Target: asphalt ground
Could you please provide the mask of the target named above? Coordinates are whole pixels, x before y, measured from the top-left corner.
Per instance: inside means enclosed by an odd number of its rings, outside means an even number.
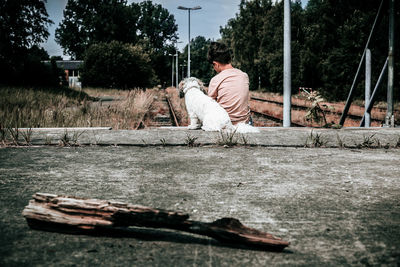
[[[324,266],[399,266],[400,259],[400,149],[396,148],[400,135],[400,129],[348,129],[334,130],[299,128],[264,128],[260,133],[238,137],[239,145],[227,147],[220,134],[180,129],[154,129],[135,131],[120,131],[81,129],[44,129],[32,131],[32,146],[8,147],[0,148],[0,266],[93,266]],[[240,220],[244,225],[268,232],[291,242],[290,246],[280,253],[244,247],[232,247],[202,236],[162,229],[132,228],[120,237],[75,235],[34,230],[29,228],[21,213],[35,192],[40,192],[112,200],[164,209],[183,211],[191,215],[191,219],[210,222],[223,217],[232,217]],[[70,142],[60,142],[66,133]],[[316,147],[317,139],[322,139],[322,147]]]

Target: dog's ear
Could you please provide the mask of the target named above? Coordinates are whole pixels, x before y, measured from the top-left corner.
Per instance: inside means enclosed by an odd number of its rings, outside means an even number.
[[[184,91],[183,93],[185,82],[185,80],[183,80],[179,83],[178,87],[179,97],[182,98],[184,97]]]
[[[178,88],[178,90],[183,90],[184,84],[185,84],[185,80],[183,80],[179,83]]]

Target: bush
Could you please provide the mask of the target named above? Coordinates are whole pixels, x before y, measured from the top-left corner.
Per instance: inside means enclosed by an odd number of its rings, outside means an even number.
[[[129,44],[125,44],[117,41],[113,41],[109,43],[101,43],[95,44],[89,47],[85,54],[83,67],[82,68],[81,79],[83,86],[114,88],[121,88],[123,89],[137,87],[143,88],[153,86],[155,83],[155,74],[150,64],[150,58],[139,45],[134,46]]]

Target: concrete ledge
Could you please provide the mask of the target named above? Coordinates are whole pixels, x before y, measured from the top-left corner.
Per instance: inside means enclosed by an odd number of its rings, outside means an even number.
[[[98,130],[110,130],[113,128],[111,127],[54,127],[52,128],[19,128],[19,130],[31,130],[36,132],[39,131],[39,132],[44,131],[82,131],[91,130],[89,131]]]
[[[32,133],[32,145],[42,145],[57,144],[67,134],[70,140],[83,145],[100,145],[155,146],[159,145],[168,146],[185,146],[191,141],[198,145],[211,145],[219,143],[223,139],[220,133],[216,132],[207,132],[200,130],[189,130],[185,127],[165,127],[161,128],[152,128],[141,130],[110,130],[110,128],[56,128],[34,129]],[[260,133],[252,134],[234,135],[238,142],[253,146],[282,147],[313,147],[321,145],[325,147],[357,147],[361,146],[378,147],[398,147],[400,140],[400,128],[354,128],[332,129],[299,128],[265,127],[260,128]]]

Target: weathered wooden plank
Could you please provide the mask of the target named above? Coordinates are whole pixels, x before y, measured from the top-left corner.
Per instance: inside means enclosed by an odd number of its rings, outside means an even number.
[[[232,218],[223,218],[210,223],[189,220],[189,215],[181,212],[158,209],[143,206],[97,199],[88,199],[65,196],[60,196],[52,194],[36,193],[22,212],[30,227],[37,229],[57,231],[63,231],[79,233],[94,233],[105,228],[116,227],[126,227],[133,226],[159,228],[165,228],[183,231],[211,237],[223,242],[255,246],[261,247],[267,249],[281,251],[290,243],[268,233],[244,226],[239,220]]]

